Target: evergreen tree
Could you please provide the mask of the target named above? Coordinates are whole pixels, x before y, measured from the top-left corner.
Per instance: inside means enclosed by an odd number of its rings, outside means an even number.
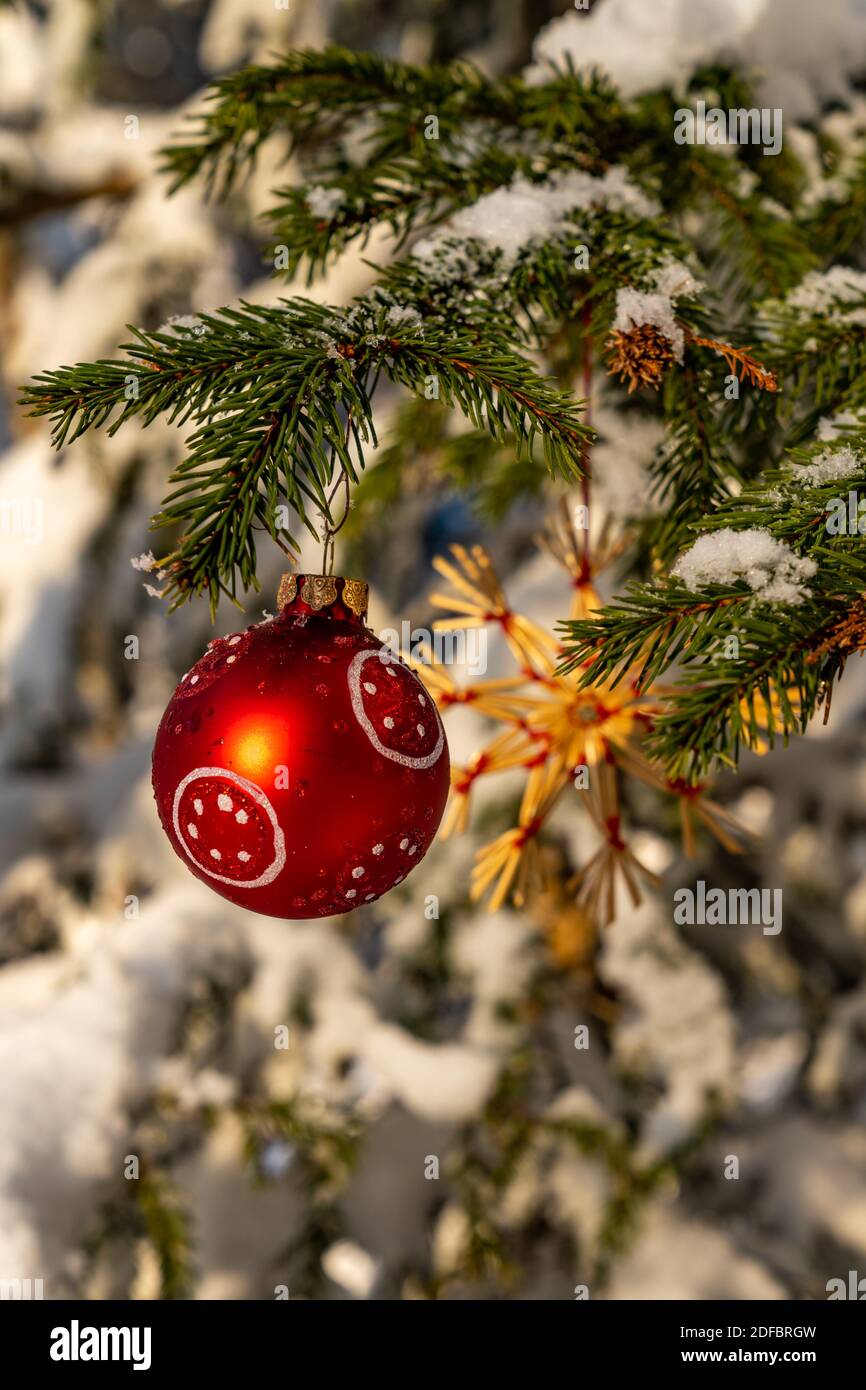
[[[580,387],[604,372],[665,424],[651,483],[661,512],[634,528],[629,554],[634,582],[599,612],[566,626],[565,668],[581,666],[584,685],[631,670],[640,690],[677,662],[679,674],[650,735],[649,748],[673,778],[696,779],[718,762],[735,765],[740,748],[801,731],[823,704],[866,631],[866,575],[858,526],[863,435],[866,281],[853,264],[866,228],[863,155],[842,169],[841,151],[826,152],[841,167],[824,197],[804,205],[806,175],[792,152],[766,158],[760,145],[675,144],[670,92],[624,101],[608,81],[551,66],[543,81],[487,78],[467,64],[416,66],[332,47],[242,71],[215,84],[211,108],[189,137],[163,152],[174,189],[197,178],[225,196],[267,139],[283,140],[303,161],[308,183],[276,191],[269,218],[274,266],[290,280],[302,271],[310,281],[346,247],[384,223],[407,251],[380,271],[375,288],[347,306],[323,306],[296,295],[269,309],[241,304],[159,332],[135,331],[125,357],[46,372],[23,391],[30,412],[51,415],[58,448],[91,429],[165,417],[197,426],[155,524],[174,536],[160,567],[173,605],[205,592],[211,599],[255,585],[257,529],[292,554],[299,526],[333,528],[342,484],[363,489],[364,452],[375,439],[375,392],[384,378],[463,413],[464,479],[500,507],[537,486],[538,467],[591,493],[593,433]],[[753,107],[751,95],[731,70],[695,73],[686,98],[714,90],[721,110]]]

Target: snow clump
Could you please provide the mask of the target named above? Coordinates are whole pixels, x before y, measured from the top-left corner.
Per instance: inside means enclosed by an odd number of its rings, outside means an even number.
[[[811,593],[802,582],[816,573],[817,565],[812,559],[798,556],[783,542],[774,537],[766,529],[756,528],[736,531],[730,527],[702,536],[678,560],[670,572],[695,592],[709,584],[726,584],[745,579],[757,598],[767,602],[797,605]]]

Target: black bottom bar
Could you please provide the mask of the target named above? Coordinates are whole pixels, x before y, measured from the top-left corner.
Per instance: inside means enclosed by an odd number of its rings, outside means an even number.
[[[520,1345],[540,1349],[538,1335],[566,1338],[575,1370],[589,1345],[610,1372],[633,1368],[643,1374],[680,1369],[699,1371],[713,1365],[760,1365],[771,1371],[797,1364],[826,1373],[856,1364],[866,1322],[858,1301],[798,1302],[574,1302],[568,1310],[532,1303],[470,1305],[455,1301],[437,1310],[417,1304],[388,1308],[380,1304],[290,1301],[266,1303],[182,1302],[174,1303],[0,1302],[0,1332],[7,1364],[61,1380],[98,1378],[103,1373],[158,1377],[182,1370],[229,1375],[273,1366],[293,1375],[315,1373],[315,1357],[323,1356],[331,1380],[342,1353],[350,1373],[360,1373],[372,1346],[380,1371],[393,1355],[403,1377],[415,1369],[429,1375],[440,1355],[444,1369],[452,1375],[469,1338],[488,1366]],[[408,1331],[418,1338],[413,1353],[401,1339]],[[456,1344],[447,1334],[453,1331],[461,1340]]]

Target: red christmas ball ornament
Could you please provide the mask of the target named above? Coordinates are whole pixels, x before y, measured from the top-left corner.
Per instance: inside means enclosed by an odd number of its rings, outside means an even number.
[[[153,753],[153,788],[162,825],[177,854],[197,877],[231,902],[264,914],[293,920],[339,914],[376,899],[403,880],[426,853],[438,828],[449,791],[450,765],[444,731],[436,706],[420,680],[365,627],[367,584],[331,576],[286,575],[279,588],[279,615],[232,636],[216,639],[178,686],[160,722]]]

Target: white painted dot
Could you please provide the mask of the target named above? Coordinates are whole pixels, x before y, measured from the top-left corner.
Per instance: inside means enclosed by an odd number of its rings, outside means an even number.
[[[217,800],[218,808],[224,812],[231,812],[233,808],[233,803],[231,797],[224,793],[220,793]]]
[[[202,799],[196,798],[193,803],[195,811],[197,815],[202,815],[203,811],[203,804]]]
[[[363,689],[369,694],[376,694],[377,688],[375,684],[371,682],[364,682]]]
[[[227,664],[232,664],[236,659],[237,658],[233,655],[232,655],[227,658]]]
[[[418,700],[419,704],[423,707],[426,705],[426,701],[424,695],[418,694]]]
[[[216,860],[221,860],[222,857],[220,852],[216,849],[210,849],[210,857]]]
[[[419,722],[416,726],[417,731],[419,735],[423,736],[425,732],[425,726]]]
[[[183,683],[187,678],[189,674],[188,672],[182,675],[181,679],[181,683]]]
[[[377,844],[372,847],[372,853],[375,855],[381,855],[384,850],[384,845],[380,843]]]
[[[408,838],[403,838],[400,843],[400,849],[405,850],[409,844]]]
[[[351,889],[347,891],[345,896],[349,899],[354,899],[357,895],[356,890]]]
[[[198,831],[196,826],[192,823],[188,823],[187,827],[187,831],[191,838],[196,839],[198,838]]]
[[[384,725],[386,729],[392,730],[394,727],[394,722],[393,718],[389,716],[384,718]]]
[[[396,678],[396,672],[388,666],[386,666],[386,673],[392,678]]]
[[[409,855],[414,855],[417,849],[417,845],[414,844],[409,847],[408,851]]]
[[[191,676],[190,683],[193,685],[197,683],[199,679],[198,675]]]
[[[234,635],[229,641],[229,646],[235,646],[241,641],[241,637],[238,635]]]
[[[352,871],[352,877],[357,879],[363,876],[365,872],[364,866],[356,866]]]
[[[245,851],[238,851],[238,858],[241,862],[245,863],[249,861],[250,857],[249,853]]]
[[[366,895],[365,900],[366,901],[368,902],[373,900],[374,899],[376,895],[373,893]]]
[[[247,823],[248,819],[248,813],[242,809],[236,812],[235,817],[237,823],[242,825]]]

